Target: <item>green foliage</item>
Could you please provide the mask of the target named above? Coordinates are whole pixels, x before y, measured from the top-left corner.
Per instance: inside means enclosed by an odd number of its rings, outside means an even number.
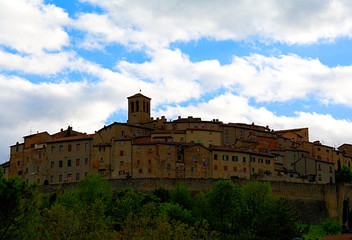
[[[350,167],[346,165],[343,165],[341,169],[335,171],[335,179],[336,183],[344,182],[347,183],[352,183],[352,171]]]
[[[242,190],[239,186],[237,186],[232,182],[228,180],[222,180],[217,182],[210,192],[208,194],[208,200],[211,207],[211,218],[209,220],[215,230],[222,232],[226,234],[233,234],[240,233],[244,227],[244,223],[246,222],[247,214],[246,210],[247,208],[244,198]]]
[[[264,172],[263,173],[268,176],[270,176],[272,174],[270,170],[264,170]]]
[[[243,190],[251,217],[251,222],[250,229],[252,229],[256,239],[278,239],[276,240],[285,239],[290,239],[300,234],[296,224],[297,220],[294,213],[287,203],[287,202],[280,198],[275,198],[271,196],[271,187],[270,183],[266,183],[252,182],[243,187]]]
[[[159,198],[161,203],[170,201],[170,193],[167,189],[160,187],[156,189],[155,189],[152,194],[158,197]]]
[[[188,210],[183,208],[179,204],[175,203],[162,203],[160,207],[160,216],[166,216],[166,219],[169,221],[173,220],[180,221],[186,223],[192,223],[193,221],[193,217],[191,213],[192,212]]]
[[[342,230],[342,223],[335,219],[328,218],[322,223],[322,227],[327,235],[336,235],[341,234]]]
[[[189,191],[188,186],[186,183],[182,182],[178,182],[176,185],[175,189],[172,193],[171,196],[171,200],[175,203],[177,203],[184,207],[186,209],[190,210],[193,208],[194,204],[194,200],[191,195]]]
[[[227,180],[218,181],[208,193],[199,192],[193,199],[190,193],[188,187],[185,183],[178,183],[171,195],[167,190],[160,188],[155,190],[153,195],[134,191],[131,187],[113,193],[110,183],[98,175],[88,175],[87,178],[78,183],[77,188],[62,193],[40,194],[36,185],[28,185],[23,180],[16,178],[4,179],[0,171],[0,239],[30,239],[49,240],[68,239],[72,240],[85,239],[196,239],[234,239],[238,240],[261,239],[291,239],[298,235],[295,215],[283,199],[271,197],[271,187],[269,183],[251,183],[242,188]],[[335,225],[331,222],[326,222],[327,231],[332,232]]]
[[[89,174],[82,180],[78,183],[77,188],[77,195],[79,200],[82,204],[89,205],[98,202],[105,205],[106,207],[111,202],[113,194],[112,187],[110,183],[99,174]]]
[[[4,240],[7,239],[30,239],[35,238],[36,234],[35,228],[39,223],[38,219],[39,217],[38,210],[39,204],[38,193],[36,184],[27,184],[22,179],[16,178],[5,179],[1,170],[0,172],[0,239]]]

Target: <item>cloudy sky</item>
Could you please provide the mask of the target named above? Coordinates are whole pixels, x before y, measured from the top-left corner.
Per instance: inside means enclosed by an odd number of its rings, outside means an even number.
[[[152,99],[152,116],[157,117],[165,115],[167,119],[175,119],[178,115],[201,117],[205,120],[216,118],[224,122],[256,123],[276,130],[288,128],[309,127],[311,141],[318,140],[333,147],[352,142],[352,1],[314,0],[235,0],[231,1],[177,0],[173,1],[97,0],[0,0],[0,133],[0,163],[9,160],[9,146],[23,141],[23,136],[42,131],[54,133],[71,124],[75,130],[91,133],[114,121],[125,122],[127,118],[127,97],[141,91]]]

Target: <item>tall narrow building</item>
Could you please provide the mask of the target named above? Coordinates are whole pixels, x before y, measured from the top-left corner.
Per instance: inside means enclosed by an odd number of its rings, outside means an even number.
[[[151,98],[149,98],[139,93],[136,94],[127,98],[128,100],[128,123],[131,124],[138,124],[145,123],[150,121],[150,104]]]

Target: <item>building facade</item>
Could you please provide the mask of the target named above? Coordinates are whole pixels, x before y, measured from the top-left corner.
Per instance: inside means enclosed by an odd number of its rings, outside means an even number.
[[[318,142],[309,142],[308,128],[274,131],[267,126],[259,126],[254,124],[234,123],[224,123],[216,119],[207,121],[189,116],[185,118],[180,117],[170,122],[164,116],[154,119],[151,115],[151,99],[139,93],[128,98],[128,119],[126,123],[115,122],[98,130],[93,134],[89,134],[73,131],[72,126],[53,134],[45,132],[33,134],[24,137],[23,143],[17,143],[10,147],[10,160],[8,164],[3,166],[9,177],[18,176],[29,182],[36,181],[40,184],[57,184],[75,182],[79,181],[89,173],[98,173],[108,179],[133,178],[240,178],[246,179],[271,177],[279,179],[281,175],[286,182],[290,179],[325,184],[334,182],[334,171],[344,164],[351,164],[351,151],[348,144],[339,149],[323,145]]]

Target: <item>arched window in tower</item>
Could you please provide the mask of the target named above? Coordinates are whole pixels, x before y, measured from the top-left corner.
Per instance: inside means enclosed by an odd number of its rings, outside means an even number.
[[[132,100],[131,105],[131,112],[134,112],[134,102]]]
[[[146,112],[145,100],[144,102],[143,100],[143,112]]]
[[[137,99],[136,104],[136,112],[139,112],[139,101]]]

